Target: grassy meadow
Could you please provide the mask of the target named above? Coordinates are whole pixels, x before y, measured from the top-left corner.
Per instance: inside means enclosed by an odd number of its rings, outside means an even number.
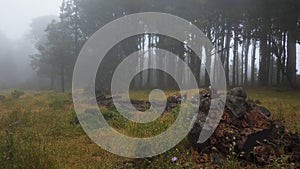
[[[71,93],[60,93],[49,91],[36,92],[34,91],[26,91],[18,99],[11,95],[12,91],[0,91],[0,95],[6,96],[6,99],[0,101],[0,168],[7,169],[17,168],[32,169],[70,168],[71,169],[80,168],[84,169],[105,168],[216,168],[280,168],[285,167],[285,157],[283,154],[282,159],[274,159],[274,163],[262,167],[243,163],[237,160],[229,154],[226,161],[220,164],[211,163],[205,154],[198,154],[191,149],[187,140],[183,140],[180,144],[164,154],[152,158],[144,159],[130,159],[117,156],[110,153],[100,148],[85,134],[80,125],[74,122],[76,115],[73,108]],[[271,118],[275,119],[279,119],[283,121],[287,129],[293,132],[300,132],[300,91],[279,89],[252,89],[247,89],[249,99],[254,100],[258,100],[273,113]],[[130,122],[116,113],[114,109],[103,109],[102,113],[110,125],[114,127],[119,132],[130,136],[145,137],[155,135],[168,128],[176,119],[177,109],[165,113],[157,120],[151,123],[142,125]],[[131,98],[142,99],[147,99],[149,91],[137,91],[131,93]],[[177,162],[172,162],[172,157],[178,157]],[[166,91],[169,96],[174,91]]]

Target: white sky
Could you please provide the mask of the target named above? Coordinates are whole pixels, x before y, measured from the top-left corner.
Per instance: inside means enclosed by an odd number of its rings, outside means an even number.
[[[31,22],[32,19],[38,17],[38,16],[51,15],[58,15],[59,13],[59,8],[61,4],[62,0],[0,0],[0,32],[4,33],[9,39],[15,40],[20,38],[29,30],[29,26]]]

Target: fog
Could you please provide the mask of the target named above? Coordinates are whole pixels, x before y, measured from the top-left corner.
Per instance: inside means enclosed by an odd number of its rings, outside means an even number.
[[[30,56],[37,53],[36,47],[37,39],[42,38],[44,36],[44,30],[51,21],[58,18],[61,4],[63,0],[13,0],[7,1],[1,0],[0,5],[0,77],[0,89],[15,88],[26,88],[24,89],[34,88],[34,84],[40,84],[45,80],[50,80],[48,79],[40,79],[33,70],[30,64],[31,60]],[[298,74],[300,74],[300,46],[297,44],[297,64]]]
[[[49,16],[55,19],[54,15],[58,15],[59,11],[59,7],[62,1],[62,0],[17,0],[13,0],[7,1],[1,0],[0,5],[0,74],[0,88],[29,88],[29,85],[32,85],[30,81],[34,81],[36,74],[30,66],[30,58],[29,56],[36,53],[36,50],[34,45],[34,41],[30,35],[32,30],[31,29],[31,25],[34,19],[43,16]],[[48,23],[41,23],[40,26],[39,31],[43,31]],[[49,19],[49,24],[51,21]]]

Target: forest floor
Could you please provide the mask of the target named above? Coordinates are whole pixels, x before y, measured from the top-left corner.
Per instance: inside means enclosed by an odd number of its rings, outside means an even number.
[[[102,149],[91,140],[84,132],[79,124],[74,123],[75,114],[71,97],[71,93],[60,93],[49,91],[38,92],[30,91],[25,91],[25,94],[18,98],[11,97],[11,91],[0,91],[0,95],[4,95],[6,98],[0,101],[0,168],[40,168],[118,168],[206,168],[286,168],[288,158],[283,154],[281,159],[276,159],[271,163],[264,166],[258,166],[246,163],[240,160],[228,160],[234,158],[230,157],[221,164],[216,164],[207,160],[205,155],[198,154],[191,150],[189,143],[186,139],[172,149],[161,155],[147,159],[133,159],[123,158],[112,154]],[[272,119],[277,119],[281,120],[289,131],[296,132],[300,132],[300,91],[280,89],[264,89],[251,88],[247,89],[249,99],[254,100],[259,100],[263,106],[267,107],[272,113]],[[152,123],[140,125],[127,121],[113,110],[105,109],[102,112],[110,125],[120,132],[130,136],[145,137],[158,134],[170,126],[176,119],[177,109],[164,113],[159,119]],[[137,91],[131,93],[131,97],[137,99],[144,99],[148,98],[148,91]],[[178,160],[174,162],[170,159],[177,156]],[[167,91],[168,96],[175,92]]]

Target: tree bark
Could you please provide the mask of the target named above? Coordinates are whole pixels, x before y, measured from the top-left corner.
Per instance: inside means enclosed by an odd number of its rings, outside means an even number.
[[[205,86],[209,86],[210,84],[210,78],[208,74],[208,72],[211,72],[211,48],[210,50],[208,46],[205,46],[206,61],[205,66],[206,70],[205,77]],[[211,31],[209,27],[207,35],[208,39],[212,40],[211,39],[211,34],[210,30]]]
[[[237,66],[238,62],[237,64],[238,60],[238,38],[237,31],[235,31],[234,34],[234,41],[233,56],[233,66],[232,70],[233,68],[232,81],[232,86],[236,86],[238,82],[237,80],[238,70],[237,72],[238,64]]]
[[[267,58],[269,57],[268,54],[268,46],[266,24],[264,20],[263,23],[261,35],[260,44],[261,55],[260,53],[261,58],[260,59],[259,76],[259,84],[262,86],[267,86],[268,84],[267,69],[268,71]]]
[[[287,75],[289,79],[288,79],[291,83],[292,87],[295,87],[296,83],[296,39],[297,33],[295,28],[294,30],[290,30],[288,33],[288,37],[287,44],[288,42],[287,49],[288,54],[287,63]]]
[[[256,40],[253,40],[253,49],[252,53],[253,51],[252,55],[251,70],[251,81],[252,87],[255,83],[255,68],[256,54]]]
[[[249,58],[248,60],[249,50],[250,44],[250,40],[248,37],[246,41],[245,52],[245,75],[243,76],[245,76],[244,80],[244,84],[247,85],[248,81],[248,62]]]
[[[227,85],[229,86],[230,82],[229,78],[229,74],[230,58],[230,47],[231,35],[231,31],[230,26],[227,26],[226,40],[225,45],[225,50],[226,54],[225,55],[226,59],[225,70]]]

